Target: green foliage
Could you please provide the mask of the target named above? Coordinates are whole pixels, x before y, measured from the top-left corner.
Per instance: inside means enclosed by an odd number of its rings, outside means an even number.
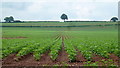
[[[40,44],[38,43],[34,43],[36,44],[28,45],[28,46],[21,49],[16,56],[23,56],[33,52],[33,50],[37,48]]]
[[[15,53],[19,51],[23,48],[32,43],[28,42],[26,42],[20,43],[22,42],[15,42],[17,43],[9,44],[10,45],[5,48],[5,46],[2,51],[2,58],[6,57],[7,56],[12,53]]]
[[[89,66],[87,67],[92,66],[92,68],[98,68],[98,62],[91,63],[93,62],[90,61],[86,61],[88,62],[84,62],[86,63],[82,66]]]
[[[62,14],[61,17],[61,19],[65,20],[64,21],[68,19],[67,15],[66,14]]]
[[[56,59],[58,55],[58,53],[61,49],[61,40],[58,41],[58,42],[51,46],[53,47],[50,48],[50,52],[49,55],[50,53],[50,57],[52,60],[56,60]]]
[[[10,17],[6,17],[3,19],[7,22],[14,22],[14,19],[11,15]]]
[[[115,22],[119,19],[116,17],[114,17],[110,19],[114,22]]]
[[[76,42],[72,42],[78,50],[79,51],[80,51],[87,60],[91,60],[92,55],[92,51],[90,51],[89,47],[86,47],[88,46],[82,43],[81,44],[77,44],[77,42],[75,43]]]
[[[100,40],[102,41],[96,40],[83,40],[77,41],[80,39],[78,39],[70,41],[73,43],[71,44],[74,44],[76,48],[80,51],[87,60],[93,60],[91,58],[93,54],[93,53],[97,55],[99,55],[106,58],[109,58],[110,53],[113,53],[117,55],[118,56],[119,56],[119,52],[118,48],[117,41],[111,40],[113,41],[105,40]]]
[[[39,61],[37,60],[40,60],[41,54],[39,52],[35,52],[33,55],[34,59],[35,57],[35,60]]]
[[[75,61],[76,60],[76,56],[77,52],[73,45],[70,43],[66,41],[65,42],[65,46],[64,44],[65,49],[68,54],[68,56],[70,60],[71,61]]]
[[[36,58],[34,59],[38,61],[39,60],[40,60],[41,55],[49,50],[52,44],[52,40],[50,41],[46,41],[46,43],[40,44],[45,46],[38,46],[35,50],[34,48],[33,57]],[[49,42],[49,43],[48,44],[48,42]]]
[[[110,68],[117,68],[117,65],[115,65],[113,60],[110,59],[106,60],[105,61],[104,59],[100,61],[105,65],[102,66],[108,66]]]

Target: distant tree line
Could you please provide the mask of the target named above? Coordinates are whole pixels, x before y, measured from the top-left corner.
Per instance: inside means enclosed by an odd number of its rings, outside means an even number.
[[[108,21],[64,21],[67,22],[110,22]]]
[[[22,21],[25,22],[60,22],[58,21]]]
[[[7,23],[18,23],[16,22],[20,23],[18,22],[24,22],[19,20],[14,20],[13,16],[9,16],[11,17],[5,17],[4,19],[6,24]],[[68,20],[68,16],[67,15],[63,13],[60,18],[63,20],[64,20],[64,22],[84,22],[82,21],[65,21],[67,20]],[[115,22],[119,21],[118,20],[118,18],[116,17],[112,17],[110,20],[110,21]],[[60,22],[58,21],[36,21],[39,22]],[[83,21],[86,22],[91,22],[89,21]],[[97,22],[99,21],[94,21]],[[28,20],[27,22],[29,22]],[[34,21],[33,20],[33,22],[34,22]]]

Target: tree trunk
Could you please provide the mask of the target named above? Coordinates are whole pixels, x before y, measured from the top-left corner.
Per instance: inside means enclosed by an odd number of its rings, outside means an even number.
[[[65,18],[64,21],[65,23]]]

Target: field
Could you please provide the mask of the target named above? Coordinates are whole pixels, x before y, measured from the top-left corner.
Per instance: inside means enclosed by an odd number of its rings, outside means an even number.
[[[3,26],[65,26],[69,24],[73,26],[83,25],[84,27],[2,27],[2,38],[1,37],[0,39],[2,39],[2,56],[1,55],[2,61],[2,65],[5,66],[117,66],[120,64],[118,63],[120,58],[118,42],[118,29],[117,25],[114,25],[117,23],[110,22],[96,23],[98,22],[88,23],[88,22],[73,24],[75,23],[69,23],[67,24],[62,22],[62,24],[60,23],[55,24],[53,23],[13,23],[3,23]],[[107,24],[111,24],[113,25],[103,26]],[[91,25],[89,26],[84,26],[85,25]],[[97,26],[92,26],[92,25],[96,25]]]
[[[101,22],[97,21],[99,22],[65,22],[67,23],[61,22],[29,22],[23,23],[25,22],[21,23],[3,23],[2,26],[81,26],[90,25],[95,26],[93,25],[101,26],[110,25],[114,25],[118,23],[110,22]]]

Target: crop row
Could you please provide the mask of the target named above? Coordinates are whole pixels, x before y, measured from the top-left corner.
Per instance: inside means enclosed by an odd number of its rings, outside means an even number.
[[[47,42],[51,40],[45,40],[47,41],[42,41],[38,43],[38,42],[33,41],[29,41],[15,42],[14,44],[10,44],[2,49],[2,58],[3,58],[13,53],[17,53],[16,56],[23,56],[29,53],[31,53],[37,48],[40,46],[44,46],[41,44],[47,43],[49,43]]]
[[[68,54],[68,59],[69,57],[70,61],[75,61],[76,59],[77,51],[80,51],[84,57],[88,60],[92,60],[91,59],[93,55],[94,54],[99,55],[106,58],[109,58],[109,55],[112,53],[120,57],[118,47],[117,41],[101,40],[103,41],[95,40],[82,40],[76,39],[72,40],[74,39],[70,40],[71,39],[64,40],[64,44],[62,44],[62,39],[58,39],[54,40],[53,39],[50,39],[46,40],[42,41],[42,40],[39,42],[31,41],[17,42],[11,45],[12,46],[7,46],[6,48],[4,47],[2,51],[2,58],[3,58],[13,53],[17,53],[16,56],[20,57],[26,55],[30,53],[33,53],[33,58],[34,56],[35,60],[40,60],[41,55],[48,51],[49,51],[49,55],[52,60],[56,60],[57,56],[58,58],[59,52],[60,50],[61,52],[62,46],[63,45],[65,46],[63,46],[65,50]]]
[[[77,53],[76,49],[74,47],[70,42],[66,41],[63,43],[65,43],[64,48],[65,46],[65,50],[68,54],[68,58],[69,56],[70,61],[75,61]]]
[[[60,51],[62,47],[61,48],[62,43],[61,45],[61,40],[57,41],[54,45],[51,46],[49,56],[50,54],[50,58],[53,60],[57,60],[56,59],[58,55],[59,50]]]
[[[66,44],[72,47],[73,45],[75,48],[76,49],[82,53],[84,57],[88,60],[91,60],[91,58],[93,55],[94,54],[99,55],[106,58],[109,58],[110,54],[112,53],[119,57],[120,57],[119,53],[120,53],[119,49],[118,51],[118,46],[117,41],[113,41],[115,40],[111,41],[107,40],[101,41],[97,41],[93,40],[95,41],[91,40],[85,40],[87,41],[83,40],[77,40],[79,39],[75,40],[66,40],[70,43]]]
[[[4,47],[2,51],[2,58],[3,58],[11,54],[11,53],[15,53],[19,51],[23,48],[29,46],[27,45],[31,45],[35,42],[28,41],[30,42],[25,42],[27,41],[20,43],[22,42],[19,42],[15,43],[10,46],[9,44],[6,48]]]

